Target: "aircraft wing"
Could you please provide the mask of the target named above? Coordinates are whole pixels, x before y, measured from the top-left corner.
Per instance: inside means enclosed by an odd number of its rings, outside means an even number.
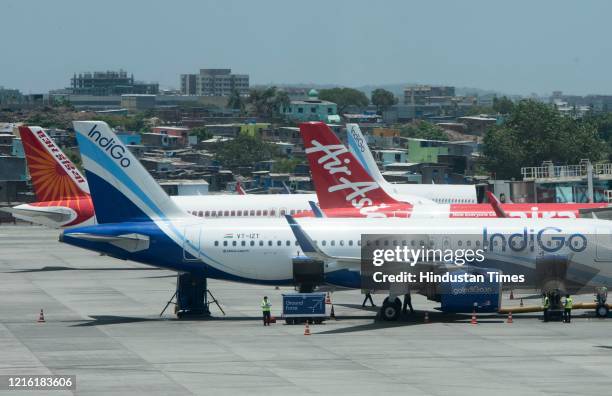
[[[357,267],[361,265],[361,257],[353,257],[331,256],[320,249],[291,215],[285,215],[285,216],[300,247],[305,255],[311,258],[329,262],[330,261],[337,262],[341,262],[344,264],[349,264]]]
[[[126,234],[114,236],[110,235],[103,235],[84,233],[71,233],[71,237],[94,242],[105,242],[113,245],[132,253],[135,252],[148,249],[150,240],[148,236],[135,233]]]

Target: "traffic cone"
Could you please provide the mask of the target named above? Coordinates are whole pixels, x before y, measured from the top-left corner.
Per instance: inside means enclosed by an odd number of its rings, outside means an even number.
[[[429,318],[428,313],[426,310],[424,317],[424,323],[429,323]]]
[[[45,321],[43,310],[42,308],[41,308],[38,320],[36,321],[39,323],[44,323]]]
[[[509,299],[512,300],[514,299],[513,291],[512,289],[510,295]]]
[[[473,325],[476,325],[477,324],[477,320],[475,311],[474,309],[472,314],[471,321],[470,323]]]
[[[309,325],[308,321],[305,322],[304,335],[306,336],[311,335],[310,328],[309,330]]]
[[[510,311],[508,315],[507,322],[509,324],[513,323],[512,312]]]
[[[333,303],[331,306],[330,319],[337,320],[336,318]]]
[[[326,297],[325,304],[329,304],[327,305],[331,304],[331,299],[330,292],[328,292]]]
[[[523,307],[524,306],[522,297],[520,300],[520,307]]]

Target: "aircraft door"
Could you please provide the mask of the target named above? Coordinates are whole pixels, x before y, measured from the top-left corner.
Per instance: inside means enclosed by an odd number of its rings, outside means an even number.
[[[200,261],[200,248],[201,226],[188,226],[183,229],[183,261]]]
[[[596,235],[597,239],[596,250],[596,259],[599,261],[612,261],[612,234],[610,229],[598,229]]]

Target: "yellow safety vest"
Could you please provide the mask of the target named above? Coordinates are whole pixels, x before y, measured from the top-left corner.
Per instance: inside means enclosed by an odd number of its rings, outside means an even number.
[[[569,298],[566,298],[564,306],[567,309],[572,309],[573,305],[573,301],[572,297],[567,297]]]
[[[261,305],[262,311],[265,312],[270,312],[271,308],[271,303],[268,301],[262,300]]]
[[[547,296],[544,298],[544,302],[543,304],[544,308],[549,308],[550,302],[549,304],[549,299]]]

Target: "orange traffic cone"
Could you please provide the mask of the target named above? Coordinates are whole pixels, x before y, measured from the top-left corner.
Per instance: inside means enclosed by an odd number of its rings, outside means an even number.
[[[305,322],[304,335],[311,335],[310,328],[309,330],[309,325],[308,321]]]
[[[477,319],[476,314],[474,309],[472,314],[471,321],[470,323],[473,325],[476,325],[477,323]]]
[[[512,300],[514,299],[513,291],[512,289],[510,295],[509,299]]]
[[[513,323],[512,312],[510,311],[508,315],[507,322],[509,324]]]
[[[336,318],[333,303],[331,306],[330,319],[337,320]]]
[[[39,323],[44,323],[45,321],[43,310],[42,308],[40,311],[39,317],[37,321]]]
[[[331,304],[331,297],[329,292],[328,292],[326,297],[325,304]]]
[[[428,313],[426,310],[424,317],[424,323],[429,323],[429,318]]]
[[[524,306],[522,297],[520,300],[520,307],[523,307]]]

